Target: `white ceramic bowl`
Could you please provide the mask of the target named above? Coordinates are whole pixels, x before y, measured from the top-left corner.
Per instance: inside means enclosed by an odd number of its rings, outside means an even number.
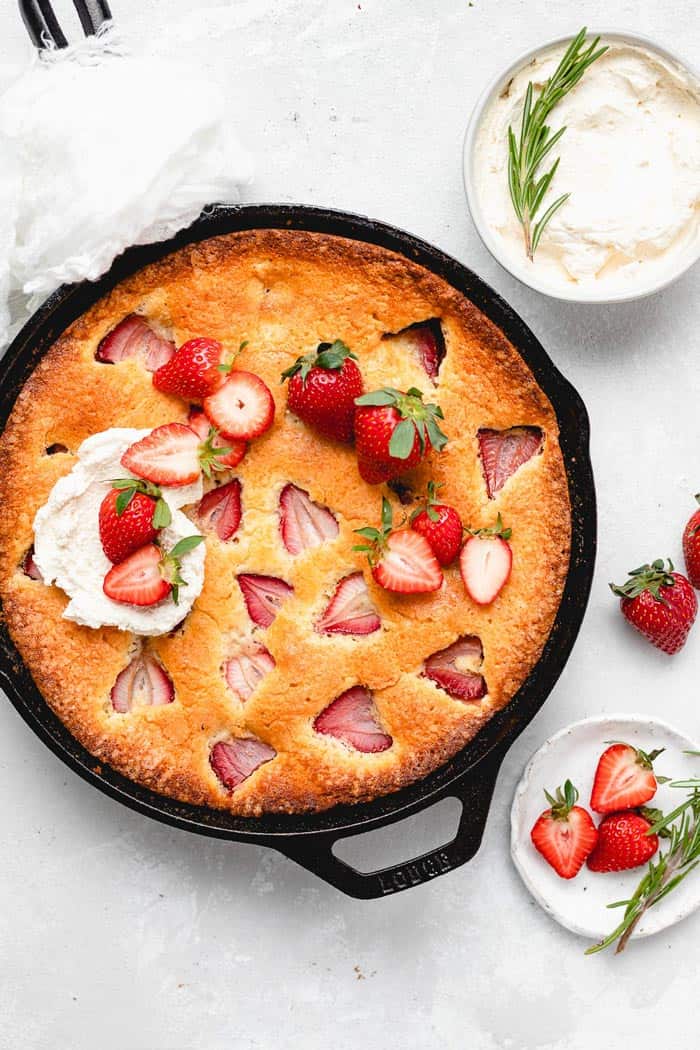
[[[505,251],[485,220],[477,194],[474,175],[474,151],[476,138],[484,113],[492,101],[515,74],[534,58],[548,50],[570,42],[571,34],[549,40],[519,56],[486,87],[476,102],[466,130],[463,148],[463,175],[468,205],[475,226],[484,244],[501,266],[522,282],[537,291],[554,298],[570,302],[599,303],[621,302],[643,298],[666,287],[676,280],[700,259],[700,242],[696,252],[679,258],[674,269],[666,273],[660,278],[653,278],[633,288],[615,292],[586,288],[556,289],[543,280],[524,259],[521,265]],[[618,40],[647,48],[699,78],[698,71],[681,56],[671,52],[645,36],[623,30],[590,29],[588,38],[600,36],[603,41]]]
[[[585,866],[573,880],[561,879],[532,845],[529,832],[537,818],[547,807],[544,788],[553,793],[568,777],[580,791],[580,805],[589,809],[590,794],[598,759],[610,741],[623,741],[647,751],[662,747],[667,749],[655,762],[656,773],[678,779],[700,775],[700,758],[683,754],[684,750],[698,750],[693,741],[668,724],[645,716],[615,714],[590,718],[570,725],[549,739],[530,760],[516,789],[511,812],[511,855],[516,868],[533,897],[560,924],[595,943],[609,934],[622,919],[622,909],[607,909],[607,903],[630,898],[644,872],[644,867],[617,873],[594,873]],[[663,930],[687,916],[700,906],[700,874],[700,869],[690,875],[663,900],[645,914],[633,934],[633,938],[641,938]],[[687,790],[661,785],[651,805],[670,811],[686,797]],[[665,850],[663,839],[659,850]]]

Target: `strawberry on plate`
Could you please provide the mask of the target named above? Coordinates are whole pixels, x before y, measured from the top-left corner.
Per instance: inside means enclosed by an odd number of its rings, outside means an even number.
[[[132,314],[125,318],[100,341],[95,356],[100,363],[115,364],[130,358],[141,358],[148,371],[155,372],[172,357],[176,349],[174,343],[158,335],[142,317]]]
[[[531,839],[534,846],[561,878],[570,879],[576,876],[598,841],[598,832],[589,813],[583,808],[577,805],[578,791],[568,779],[563,788],[559,787],[554,796],[544,791],[550,807],[540,815],[531,831]]]
[[[309,548],[318,546],[337,537],[339,528],[336,518],[328,508],[317,503],[310,498],[309,493],[292,483],[287,483],[282,490],[279,498],[280,520],[280,532],[283,544],[290,554],[297,555]]]
[[[185,399],[199,400],[213,393],[224,383],[225,379],[220,369],[223,346],[216,340],[207,338],[195,338],[186,342],[176,350],[175,354],[153,374],[153,384],[161,392],[178,396]]]
[[[100,506],[98,518],[100,538],[105,555],[114,564],[122,561],[137,549],[150,543],[157,537],[159,530],[170,524],[171,514],[158,486],[142,480],[132,478],[115,480]]]
[[[659,837],[655,834],[649,834],[652,824],[647,818],[636,812],[612,813],[605,817],[599,826],[597,844],[588,856],[587,865],[592,872],[615,872],[635,868],[647,863],[659,849]]]
[[[636,808],[648,802],[656,793],[658,782],[653,770],[653,762],[664,749],[656,750],[648,753],[621,742],[617,742],[608,747],[599,760],[595,775],[590,802],[591,808],[597,813],[606,813]]]
[[[282,381],[289,379],[287,407],[304,422],[322,435],[346,443],[352,442],[355,411],[355,399],[363,393],[362,375],[356,363],[356,355],[338,338],[332,343],[320,343],[316,351],[298,358],[292,366],[282,373]]]
[[[512,532],[511,528],[504,528],[500,513],[493,527],[471,531],[462,549],[460,557],[460,570],[465,589],[474,602],[480,605],[489,605],[494,601],[510,577],[512,566],[512,550],[509,542]]]
[[[178,604],[179,588],[187,584],[181,575],[181,558],[204,540],[201,535],[182,538],[169,552],[164,552],[160,547],[152,543],[140,548],[118,564],[112,566],[104,578],[103,589],[106,596],[120,603],[141,606],[153,605],[172,595],[174,602]]]
[[[226,439],[230,438],[241,441],[248,441],[260,436],[270,428],[274,419],[275,406],[270,390],[260,377],[252,373],[241,370],[233,370],[217,391],[204,399],[203,406],[206,415]]]
[[[436,556],[425,537],[411,529],[392,530],[393,515],[391,505],[387,499],[382,499],[382,523],[380,528],[366,527],[354,531],[368,542],[354,546],[353,550],[366,552],[375,581],[386,590],[407,594],[432,592],[440,588],[443,581],[443,574]]]
[[[459,514],[453,507],[439,502],[436,497],[438,489],[443,486],[431,480],[428,484],[428,494],[425,503],[413,512],[410,519],[412,529],[418,532],[427,539],[441,565],[447,567],[456,557],[462,544],[463,528]]]
[[[246,441],[223,438],[213,426],[202,409],[192,406],[188,414],[187,425],[197,433],[203,443],[209,440],[213,451],[217,455],[217,460],[222,468],[232,468],[238,465],[245,456],[248,446]]]
[[[197,508],[197,520],[200,527],[206,530],[214,531],[221,541],[226,542],[234,537],[239,527],[242,518],[241,495],[241,485],[239,479],[235,478],[224,485],[214,487],[203,496]]]
[[[698,606],[696,595],[687,579],[681,574],[675,571],[670,558],[666,569],[663,560],[659,559],[652,563],[644,565],[630,572],[628,580],[621,586],[610,583],[611,591],[620,597],[620,607],[623,615],[634,628],[656,647],[671,655],[677,653],[684,645],[697,614]]]
[[[222,466],[219,456],[230,452],[228,446],[213,448],[211,435],[204,442],[190,426],[175,422],[158,426],[143,438],[131,445],[121,457],[121,464],[137,476],[158,485],[170,487],[179,487],[196,482],[202,471],[209,477],[213,470],[220,470]]]
[[[442,451],[448,438],[441,430],[438,421],[444,417],[439,405],[424,402],[422,392],[413,387],[404,393],[389,386],[356,398],[355,437],[359,471],[362,478],[370,484],[377,484],[394,478],[416,467],[432,449]]]
[[[694,588],[700,589],[700,508],[693,513],[683,532],[683,551],[688,579]],[[694,497],[700,504],[700,493]]]

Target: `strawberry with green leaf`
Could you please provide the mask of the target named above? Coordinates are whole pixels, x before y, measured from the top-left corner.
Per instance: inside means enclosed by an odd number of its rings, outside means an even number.
[[[444,418],[440,405],[424,402],[422,392],[414,387],[404,393],[390,386],[356,397],[355,436],[359,471],[362,478],[370,484],[378,484],[404,474],[418,465],[432,449],[441,452],[448,440],[440,428],[439,421]]]
[[[675,571],[670,558],[666,569],[663,559],[657,559],[630,572],[628,580],[621,586],[610,583],[611,592],[620,597],[620,610],[631,625],[656,647],[671,655],[677,653],[684,645],[697,614],[698,606],[696,595],[686,577]]]
[[[150,482],[135,478],[113,480],[112,488],[103,499],[99,509],[98,520],[100,538],[105,555],[114,564],[121,562],[134,551],[154,540],[160,530],[170,524],[171,512],[158,486]]]
[[[339,338],[332,343],[321,342],[315,351],[298,358],[293,365],[282,373],[282,382],[288,380],[288,408],[304,422],[324,436],[346,443],[352,442],[355,411],[355,399],[363,392],[363,379],[357,364],[357,357]]]
[[[180,588],[187,585],[181,573],[181,559],[203,541],[204,536],[194,535],[182,539],[168,552],[162,550],[158,545],[151,543],[141,547],[108,571],[103,582],[103,590],[106,596],[119,603],[140,606],[150,606],[156,604],[171,595],[178,605]]]
[[[352,549],[367,553],[373,576],[376,582],[386,590],[407,594],[431,592],[439,589],[443,581],[443,575],[438,561],[428,541],[419,533],[407,528],[393,529],[393,514],[390,502],[384,497],[382,503],[382,519],[380,528],[366,527],[354,531],[366,541]]]
[[[437,492],[443,485],[431,480],[428,484],[427,500],[412,513],[410,520],[412,529],[418,532],[427,539],[441,565],[446,567],[455,559],[461,547],[463,532],[462,522],[456,509],[437,500]]]

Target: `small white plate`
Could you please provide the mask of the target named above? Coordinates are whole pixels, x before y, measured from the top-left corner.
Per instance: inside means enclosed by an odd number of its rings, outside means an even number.
[[[630,898],[644,872],[644,867],[618,873],[593,873],[585,865],[573,880],[561,879],[532,845],[529,833],[538,817],[547,807],[543,789],[553,793],[568,777],[580,791],[579,804],[590,810],[590,794],[599,757],[610,741],[623,741],[648,752],[660,748],[666,749],[653,764],[658,775],[681,779],[700,775],[700,759],[683,753],[687,750],[699,750],[695,743],[670,725],[644,716],[621,714],[594,717],[572,724],[549,739],[531,758],[516,789],[511,812],[511,853],[513,861],[527,888],[546,912],[571,931],[597,941],[608,935],[622,919],[622,909],[607,909],[607,903]],[[663,900],[646,913],[632,936],[641,938],[665,929],[689,915],[700,906],[700,875],[700,871],[690,875]],[[661,785],[651,805],[668,812],[686,798],[687,790]],[[591,813],[596,823],[602,818]],[[666,847],[661,839],[660,852]]]

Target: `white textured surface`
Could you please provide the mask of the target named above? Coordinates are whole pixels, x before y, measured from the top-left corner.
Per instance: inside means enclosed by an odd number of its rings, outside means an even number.
[[[600,506],[600,554],[592,599],[579,643],[554,694],[508,755],[501,772],[482,851],[470,865],[413,891],[375,902],[353,902],[270,851],[198,838],[148,822],[96,793],[63,767],[27,729],[8,704],[0,706],[0,792],[3,799],[3,858],[0,867],[0,1046],[9,1050],[189,1050],[392,1047],[492,1050],[618,1050],[688,1042],[700,955],[700,917],[634,946],[625,956],[583,958],[584,941],[557,927],[528,896],[508,858],[508,813],[513,790],[528,757],[548,735],[574,719],[606,710],[652,712],[699,737],[700,626],[682,654],[670,660],[637,640],[619,618],[605,584],[648,556],[679,555],[679,534],[699,485],[697,404],[700,394],[697,269],[667,291],[642,303],[602,308],[569,306],[545,299],[515,284],[485,252],[466,213],[461,180],[461,140],[470,108],[486,78],[525,47],[579,27],[584,11],[571,0],[443,0],[239,2],[221,6],[215,31],[202,3],[191,16],[192,44],[206,65],[223,67],[230,99],[244,100],[241,137],[256,155],[258,176],[246,197],[328,204],[371,214],[423,235],[475,269],[512,302],[586,399],[591,413]],[[640,5],[636,0],[588,0],[587,22],[632,27],[692,56],[700,50],[700,14],[694,0]],[[456,807],[381,833],[382,843],[352,850],[375,864],[434,845],[451,833]],[[192,7],[188,0],[112,0],[120,20],[141,35]],[[13,0],[0,0],[1,76],[9,75],[27,49]]]

